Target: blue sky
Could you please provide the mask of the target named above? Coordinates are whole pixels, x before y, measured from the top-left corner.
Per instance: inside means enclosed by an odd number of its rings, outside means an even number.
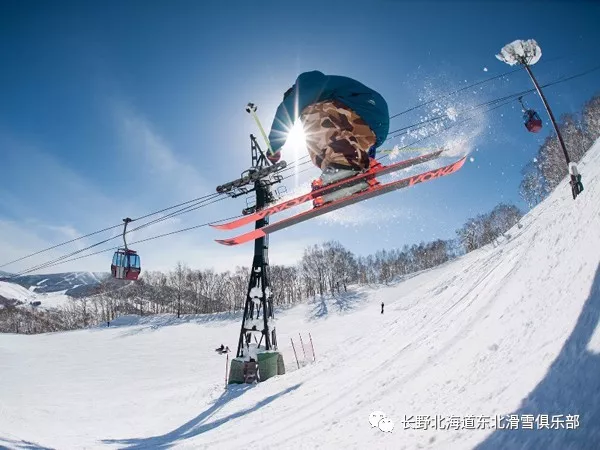
[[[503,45],[516,39],[536,38],[544,54],[534,70],[542,84],[586,70],[598,63],[600,5],[594,2],[409,2],[405,1],[259,2],[141,2],[33,2],[8,0],[0,5],[0,246],[0,264],[54,244],[117,223],[125,216],[135,217],[213,192],[217,185],[237,178],[249,165],[249,133],[259,134],[244,107],[249,100],[257,104],[267,132],[283,93],[302,71],[315,70],[353,77],[383,94],[392,115],[444,93],[512,69],[494,57]],[[355,206],[274,234],[271,238],[271,264],[293,263],[305,246],[334,238],[358,254],[440,238],[450,238],[467,217],[488,211],[501,201],[524,205],[517,194],[521,169],[534,155],[551,127],[536,135],[525,132],[517,102],[474,119],[469,127],[455,129],[418,146],[462,141],[473,159],[458,174]],[[252,245],[235,248],[222,247],[212,241],[230,234],[202,228],[137,245],[145,269],[170,269],[178,259],[194,267],[224,269],[251,263]],[[438,113],[432,109],[463,108],[532,87],[525,73],[520,71],[391,120],[392,131]],[[133,234],[131,241],[239,214],[246,202],[243,197],[225,200]],[[547,95],[556,114],[580,111],[584,102],[599,90],[600,71],[547,89]],[[80,270],[107,271],[110,253],[58,266],[45,271]],[[79,248],[73,245],[3,269],[16,271]],[[320,173],[315,169],[285,183],[289,191]],[[286,148],[282,157],[290,162],[303,155]],[[411,142],[413,138],[390,139],[383,147]],[[536,96],[527,96],[528,103],[538,110],[543,107]],[[112,234],[78,242],[80,248]]]

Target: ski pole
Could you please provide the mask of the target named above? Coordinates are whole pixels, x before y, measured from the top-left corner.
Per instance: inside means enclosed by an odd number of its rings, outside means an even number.
[[[246,106],[246,111],[251,114],[255,121],[267,145],[269,152],[270,155],[274,155],[274,151],[273,151],[269,140],[259,119],[257,114],[256,113],[257,107],[256,105],[252,103],[248,103],[247,108]]]
[[[309,336],[310,340],[313,353],[313,361],[316,361],[316,355],[315,355],[313,343],[311,334],[309,332]]]
[[[291,340],[292,345],[294,353],[297,363],[298,369],[300,368],[298,360],[292,338],[290,338]]]

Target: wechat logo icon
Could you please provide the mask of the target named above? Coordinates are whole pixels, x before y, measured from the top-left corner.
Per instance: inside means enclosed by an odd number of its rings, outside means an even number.
[[[386,414],[380,411],[375,411],[370,414],[369,418],[369,422],[372,428],[378,427],[382,432],[392,432],[394,427],[394,423],[392,419],[386,417]]]

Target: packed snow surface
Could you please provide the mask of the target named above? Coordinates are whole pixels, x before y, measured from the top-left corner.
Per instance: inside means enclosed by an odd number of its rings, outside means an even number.
[[[143,318],[127,317],[94,329],[34,336],[0,335],[0,444],[10,448],[190,448],[223,449],[266,448],[441,449],[594,448],[600,440],[600,336],[596,329],[600,315],[600,144],[596,144],[579,165],[586,190],[574,201],[567,181],[496,243],[434,269],[411,276],[390,286],[352,289],[344,295],[316,299],[309,303],[277,312],[277,338],[288,372],[258,385],[224,386],[226,357],[213,351],[222,343],[235,351],[242,316],[223,314],[179,318],[163,316]],[[493,429],[498,424],[517,423],[518,429]],[[309,333],[314,344],[316,362],[303,355],[311,355]],[[385,314],[380,313],[380,303],[385,301]],[[291,339],[300,363],[296,364]]]

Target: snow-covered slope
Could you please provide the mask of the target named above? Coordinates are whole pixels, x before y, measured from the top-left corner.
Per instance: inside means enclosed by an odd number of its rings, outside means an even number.
[[[10,301],[11,304],[16,304],[22,306],[28,306],[32,303],[39,302],[38,308],[52,308],[67,305],[73,299],[64,293],[66,292],[36,293],[30,289],[26,289],[18,284],[14,283],[0,281],[0,297]],[[13,299],[17,302],[12,302]]]
[[[15,300],[19,302],[27,303],[33,300],[35,296],[28,290],[18,284],[0,281],[0,297],[3,297],[8,300]]]
[[[167,448],[174,445],[189,448],[227,449],[256,448],[299,449],[332,448],[447,449],[596,448],[600,438],[600,336],[596,329],[600,315],[600,143],[596,145],[579,165],[586,190],[573,202],[566,180],[546,201],[526,216],[497,247],[489,246],[393,286],[373,290],[359,289],[345,296],[291,308],[278,314],[278,339],[289,373],[255,386],[234,386],[224,391],[225,359],[212,350],[222,343],[235,349],[241,318],[219,315],[190,318],[155,317],[142,320],[124,319],[114,327],[36,336],[0,335],[0,445],[17,448]],[[293,337],[299,357],[304,359],[297,333],[312,333],[317,361],[297,370],[290,341]],[[512,414],[523,420],[518,430],[493,430],[490,425],[497,416]],[[369,415],[378,409],[396,424],[391,434],[370,426]],[[553,428],[537,430],[545,416]],[[564,428],[577,423],[569,415],[580,415],[577,430]],[[528,431],[529,418],[539,421]],[[380,302],[385,302],[385,314],[380,314]]]
[[[36,293],[54,293],[59,292],[76,297],[88,295],[93,289],[110,275],[109,273],[87,272],[65,272],[67,273],[45,274],[23,275],[4,280],[18,284]]]

